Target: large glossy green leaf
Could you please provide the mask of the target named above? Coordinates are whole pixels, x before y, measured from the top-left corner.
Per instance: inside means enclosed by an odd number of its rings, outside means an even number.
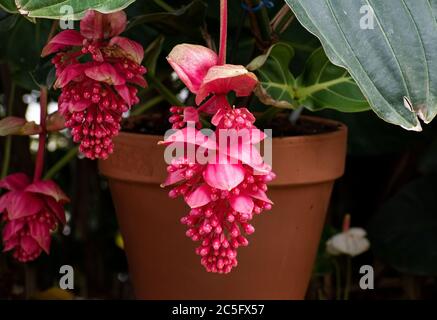
[[[136,0],[66,0],[62,1],[56,0],[15,0],[16,7],[20,13],[32,18],[44,18],[57,19],[61,18],[78,20],[83,17],[83,16],[88,9],[93,9],[103,13],[108,13],[118,11],[125,8]],[[73,10],[72,15],[67,15],[60,9],[65,6],[70,6]]]
[[[248,65],[248,69],[256,72],[260,81],[255,93],[264,104],[282,108],[294,108],[301,105],[313,111],[328,108],[346,112],[355,112],[367,110],[369,106],[357,85],[345,69],[334,65],[329,61],[321,48],[316,49],[306,62],[303,73],[297,78],[292,74],[290,66],[294,55],[294,49],[289,43],[281,42],[271,47],[266,53],[256,58]]]
[[[18,11],[15,4],[14,0],[0,0],[0,9],[2,9],[10,13],[17,13]]]
[[[304,72],[299,80],[299,85],[296,89],[295,95],[298,100],[302,99],[301,104],[314,111],[326,108],[334,109],[344,112],[355,112],[364,111],[369,109],[369,105],[356,83],[351,77],[349,73],[343,68],[333,65],[326,56],[322,48],[315,50],[306,63]]]
[[[400,271],[412,274],[423,275],[437,275],[437,200],[437,177],[434,173],[416,180],[407,185],[396,195],[385,204],[375,215],[371,221],[368,230],[373,252],[382,260]]]
[[[328,56],[333,63],[346,68],[358,84],[378,116],[388,122],[399,125],[409,130],[421,131],[421,126],[418,117],[429,123],[437,114],[437,26],[434,10],[437,6],[437,0],[307,0],[286,0],[298,19],[306,28],[320,39]],[[366,18],[365,13],[366,5],[373,9],[373,29],[362,28],[360,23]]]
[[[296,86],[296,79],[289,70],[289,66],[294,54],[294,50],[288,43],[278,43],[273,46],[264,54],[255,58],[247,67],[250,71],[256,71],[259,80],[259,84],[255,91],[255,93],[264,104],[282,108],[287,108],[291,109],[295,107],[294,100],[294,90]]]

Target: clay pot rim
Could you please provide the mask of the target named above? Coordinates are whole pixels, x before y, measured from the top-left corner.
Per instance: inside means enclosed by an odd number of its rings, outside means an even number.
[[[330,125],[336,127],[334,131],[325,132],[313,134],[294,136],[274,137],[272,141],[283,143],[308,143],[312,141],[319,141],[325,139],[332,139],[336,136],[344,135],[344,132],[347,131],[347,126],[341,122],[329,119],[313,116],[301,116],[302,119],[310,120],[314,122]],[[123,135],[135,139],[140,139],[142,140],[147,139],[153,141],[163,137],[163,135],[155,135],[140,133],[136,133],[120,131],[119,135]]]

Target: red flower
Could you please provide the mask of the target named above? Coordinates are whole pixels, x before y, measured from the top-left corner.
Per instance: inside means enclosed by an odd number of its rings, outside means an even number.
[[[162,144],[182,148],[191,151],[197,155],[200,149],[207,159],[203,164],[187,155],[175,160],[168,168],[168,177],[162,186],[174,186],[168,195],[172,198],[182,195],[191,210],[188,215],[182,218],[181,222],[189,227],[185,234],[194,241],[198,241],[202,244],[196,249],[196,253],[200,255],[202,264],[208,272],[227,273],[237,265],[237,249],[241,246],[247,246],[249,242],[245,235],[251,235],[255,230],[251,223],[252,218],[264,210],[270,210],[272,205],[266,194],[268,184],[275,176],[270,167],[264,163],[255,145],[265,138],[264,134],[253,126],[254,117],[245,107],[228,111],[220,109],[215,117],[217,127],[223,135],[207,136],[194,128],[188,127],[178,131],[166,138]],[[241,138],[227,144],[221,141],[238,134]]]
[[[39,181],[31,183],[29,178],[24,174],[19,173],[11,175],[0,181],[0,187],[9,191],[0,197],[0,214],[3,213],[3,220],[5,224],[3,231],[3,237],[4,251],[9,251],[13,250],[13,255],[18,261],[25,262],[30,261],[35,259],[44,251],[48,254],[50,250],[51,232],[56,229],[57,225],[65,223],[65,216],[63,205],[70,200],[53,181]]]
[[[122,11],[106,15],[89,10],[80,24],[80,32],[73,30],[65,30],[54,37],[43,50],[42,55],[45,56],[62,50],[52,60],[56,67],[56,77],[55,88],[63,88],[59,100],[60,111],[66,119],[66,126],[72,129],[73,140],[81,143],[79,150],[91,159],[100,158],[106,159],[113,150],[112,137],[118,134],[123,113],[129,110],[131,106],[139,102],[135,85],[143,87],[147,85],[143,75],[147,70],[141,65],[144,55],[144,51],[141,45],[136,42],[118,35],[126,28],[126,14]],[[90,55],[91,61],[86,62],[79,62],[86,55]]]

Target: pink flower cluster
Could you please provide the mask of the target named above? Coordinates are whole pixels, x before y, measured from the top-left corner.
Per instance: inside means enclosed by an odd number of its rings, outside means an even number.
[[[88,11],[86,15],[80,22],[80,32],[73,30],[66,30],[59,33],[47,44],[42,53],[43,56],[58,52],[52,60],[56,67],[56,74],[57,80],[54,86],[63,90],[59,98],[59,110],[66,120],[66,126],[71,129],[73,140],[80,144],[80,151],[87,157],[93,159],[99,158],[106,159],[113,150],[112,137],[118,134],[123,113],[139,102],[136,85],[143,87],[147,85],[143,76],[147,70],[141,65],[144,55],[144,51],[141,45],[136,42],[118,35],[126,28],[126,14],[122,11],[105,15],[95,11]]]
[[[168,177],[162,186],[173,186],[168,195],[172,198],[182,195],[191,209],[180,221],[187,226],[186,236],[201,243],[196,249],[196,253],[201,256],[201,264],[210,272],[225,274],[230,272],[237,264],[237,249],[249,243],[246,237],[256,231],[251,223],[254,216],[271,209],[272,203],[266,195],[267,185],[275,176],[270,167],[265,164],[255,145],[265,138],[264,134],[254,126],[255,117],[245,108],[236,108],[229,105],[225,94],[232,90],[239,96],[246,96],[250,94],[257,83],[256,76],[246,70],[243,66],[227,65],[218,65],[218,57],[213,51],[201,46],[184,44],[176,46],[170,54],[168,60],[180,78],[196,96],[196,103],[201,106],[197,109],[192,107],[172,107],[170,121],[175,129],[180,129],[165,139],[163,144],[169,146],[181,145],[185,150],[192,146],[197,154],[201,148],[201,154],[210,155],[208,163],[202,163],[186,155],[176,159],[167,167]],[[213,115],[211,122],[216,128],[215,135],[207,136],[200,131],[199,112]],[[236,135],[243,137],[230,144],[222,143],[222,137]]]
[[[17,173],[11,175],[0,181],[0,189],[5,189],[9,191],[0,197],[0,213],[5,224],[3,231],[3,242],[4,246],[3,251],[13,251],[14,258],[21,262],[27,262],[35,259],[44,251],[48,254],[50,250],[51,236],[51,232],[55,230],[59,224],[65,224],[66,220],[63,205],[70,200],[53,181],[39,181],[31,183],[29,178],[23,173]]]

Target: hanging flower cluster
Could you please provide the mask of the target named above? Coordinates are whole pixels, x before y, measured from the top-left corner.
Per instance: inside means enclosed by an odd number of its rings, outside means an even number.
[[[3,243],[4,247],[3,251],[13,251],[14,258],[21,262],[27,262],[35,259],[44,251],[48,254],[50,250],[51,236],[51,232],[55,230],[59,224],[65,224],[66,220],[63,205],[70,200],[55,183],[49,180],[43,181],[41,180],[31,183],[30,179],[23,173],[16,173],[9,176],[0,181],[0,189],[5,189],[9,191],[0,197],[0,211],[2,221],[5,223],[3,231]]]
[[[256,76],[246,70],[243,66],[220,64],[217,54],[204,46],[184,44],[175,47],[167,59],[179,77],[196,96],[197,109],[193,107],[172,107],[170,121],[176,131],[162,142],[166,146],[181,147],[185,150],[192,150],[195,155],[203,154],[208,160],[204,162],[187,154],[174,160],[168,167],[168,177],[162,186],[172,186],[169,196],[173,198],[181,195],[192,210],[180,220],[188,228],[186,235],[194,241],[199,241],[200,245],[196,249],[196,253],[201,256],[201,263],[208,272],[221,273],[229,273],[237,264],[237,249],[241,246],[248,246],[246,235],[252,234],[255,230],[251,223],[254,216],[265,210],[271,209],[272,203],[266,195],[267,185],[275,176],[271,169],[263,160],[255,145],[264,139],[265,135],[254,126],[255,118],[246,108],[231,107],[226,96],[232,90],[239,96],[249,96],[258,81]],[[201,127],[198,115],[203,112],[212,116],[211,122],[215,127],[215,134],[208,136],[199,131]],[[227,143],[229,136],[233,142]]]
[[[65,30],[56,35],[44,48],[42,54],[44,56],[58,52],[52,60],[56,67],[56,81],[53,87],[63,89],[59,99],[59,110],[66,120],[65,125],[71,129],[73,140],[80,144],[80,151],[87,157],[91,159],[101,158],[106,159],[113,151],[112,137],[118,134],[123,113],[139,102],[136,85],[143,87],[147,86],[143,76],[147,70],[141,65],[144,55],[144,50],[139,43],[118,35],[126,29],[126,14],[122,11],[105,15],[90,9],[80,23],[80,32],[73,30]]]

